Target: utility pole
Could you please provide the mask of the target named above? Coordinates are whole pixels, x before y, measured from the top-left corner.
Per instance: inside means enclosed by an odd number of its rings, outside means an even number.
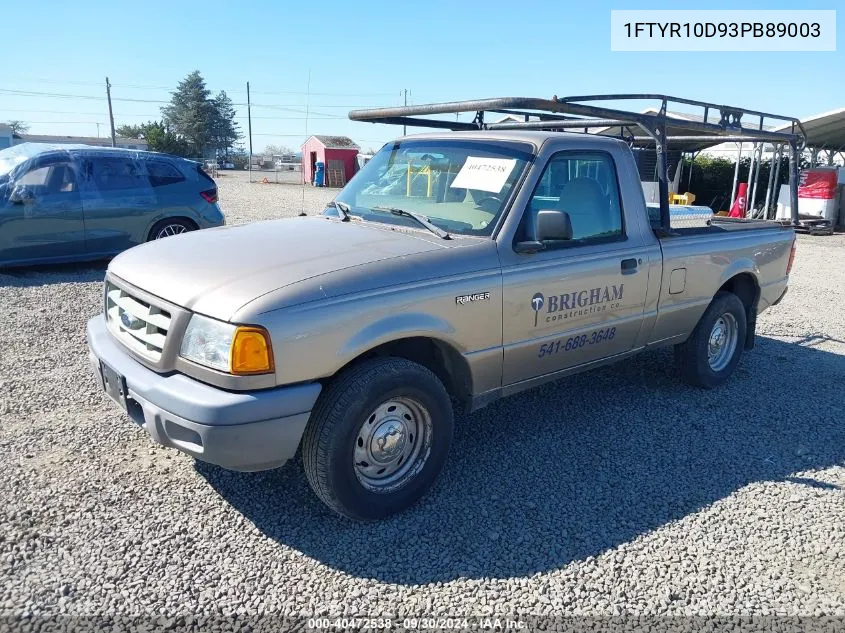
[[[408,91],[409,90],[405,89],[403,90],[404,94],[404,105],[407,106],[407,99]],[[407,132],[406,125],[403,125],[403,136],[407,134]]]
[[[97,136],[99,139],[100,135],[100,123],[95,123],[95,124],[97,128]]]
[[[110,90],[110,83],[108,77],[106,77],[106,86],[109,115],[110,122],[111,136],[112,147],[116,147],[116,140],[112,107],[111,97]],[[98,135],[99,133],[99,127],[98,129]]]
[[[252,159],[253,147],[252,142],[251,119],[251,111],[250,90],[249,81],[246,84],[247,95],[248,117],[248,125],[249,147],[249,180],[251,183]]]

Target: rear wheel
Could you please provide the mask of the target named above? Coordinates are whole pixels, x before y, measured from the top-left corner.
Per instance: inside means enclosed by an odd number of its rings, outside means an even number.
[[[416,363],[401,358],[381,358],[362,362],[339,375],[324,391],[314,409],[303,439],[302,451],[306,477],[317,496],[336,513],[358,520],[376,520],[405,509],[420,499],[433,484],[445,463],[452,437],[453,415],[450,399],[442,383],[430,370]]]
[[[167,218],[156,223],[151,230],[148,239],[150,241],[159,239],[195,230],[198,228],[196,224],[189,220],[181,218]]]
[[[723,383],[731,376],[741,357],[747,329],[747,319],[744,305],[737,296],[729,292],[720,291],[714,298],[687,341],[675,347],[675,359],[677,368],[685,382],[703,388],[713,388]]]

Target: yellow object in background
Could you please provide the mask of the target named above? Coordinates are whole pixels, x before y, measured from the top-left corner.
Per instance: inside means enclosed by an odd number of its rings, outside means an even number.
[[[677,194],[669,193],[669,203],[672,204],[684,205],[688,206],[693,204],[696,198],[694,194],[689,192],[682,194]]]
[[[418,166],[414,166],[412,162],[409,162],[408,166],[406,192],[406,197],[432,197],[432,171],[430,165],[426,164]],[[414,186],[421,178],[425,190],[424,194],[418,193]]]

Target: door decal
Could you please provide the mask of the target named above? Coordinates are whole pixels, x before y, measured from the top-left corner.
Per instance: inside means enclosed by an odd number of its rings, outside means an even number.
[[[624,284],[619,283],[595,288],[577,290],[558,295],[551,295],[547,298],[540,292],[535,293],[531,300],[531,307],[534,312],[534,327],[544,323],[549,324],[566,319],[595,314],[609,310],[615,310],[623,306]],[[541,318],[540,314],[543,306],[547,307]]]

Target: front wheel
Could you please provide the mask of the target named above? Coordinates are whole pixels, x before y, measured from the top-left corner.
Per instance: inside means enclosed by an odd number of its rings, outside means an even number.
[[[714,298],[687,341],[675,347],[675,360],[677,369],[684,381],[692,385],[708,389],[721,385],[731,376],[741,357],[747,330],[747,318],[745,308],[740,299],[732,293],[720,291]]]
[[[306,476],[313,490],[322,501],[338,514],[358,520],[374,520],[383,518],[409,507],[421,498],[433,484],[444,465],[451,442],[453,427],[453,413],[449,396],[441,381],[428,368],[404,359],[389,357],[365,361],[344,371],[324,391],[314,409],[303,439],[302,452]]]

